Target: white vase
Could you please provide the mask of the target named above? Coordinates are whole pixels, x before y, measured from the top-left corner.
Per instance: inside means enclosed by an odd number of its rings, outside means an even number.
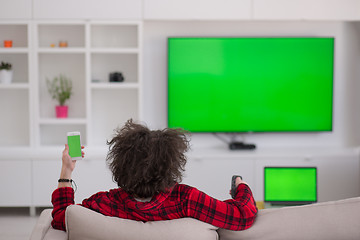
[[[0,83],[5,84],[10,84],[12,81],[13,71],[11,70],[0,70]]]

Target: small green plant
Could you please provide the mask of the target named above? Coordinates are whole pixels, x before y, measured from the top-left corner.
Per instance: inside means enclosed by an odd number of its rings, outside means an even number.
[[[70,98],[73,93],[72,92],[72,80],[61,74],[60,73],[59,77],[54,77],[53,80],[46,79],[47,87],[48,90],[52,98],[58,101],[59,105],[63,106],[64,105],[66,100]]]
[[[4,62],[2,61],[0,65],[0,70],[11,70],[12,69],[12,65],[10,63]]]

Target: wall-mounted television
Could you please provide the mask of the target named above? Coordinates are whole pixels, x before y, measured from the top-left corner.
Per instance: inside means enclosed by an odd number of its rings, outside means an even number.
[[[332,131],[333,104],[334,38],[328,37],[244,37],[234,38],[212,37],[170,37],[168,41],[168,127],[180,127],[193,132],[313,132]]]
[[[317,167],[264,167],[264,201],[274,204],[304,204],[317,202]]]

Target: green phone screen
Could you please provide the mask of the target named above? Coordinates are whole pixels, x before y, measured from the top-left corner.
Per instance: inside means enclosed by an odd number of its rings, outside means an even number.
[[[82,155],[81,150],[80,135],[75,135],[73,136],[69,136],[67,137],[68,141],[69,149],[69,155],[72,157],[81,157]]]

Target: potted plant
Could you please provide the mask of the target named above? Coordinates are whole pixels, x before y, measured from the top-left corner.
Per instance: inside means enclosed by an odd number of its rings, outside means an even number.
[[[12,82],[13,71],[12,70],[12,65],[9,63],[5,62],[1,62],[0,67],[0,83],[9,84]]]
[[[57,77],[54,77],[52,80],[46,79],[47,88],[52,98],[58,101],[59,105],[56,106],[56,117],[59,118],[67,118],[68,114],[68,106],[64,103],[71,97],[72,93],[72,80],[61,74]]]

